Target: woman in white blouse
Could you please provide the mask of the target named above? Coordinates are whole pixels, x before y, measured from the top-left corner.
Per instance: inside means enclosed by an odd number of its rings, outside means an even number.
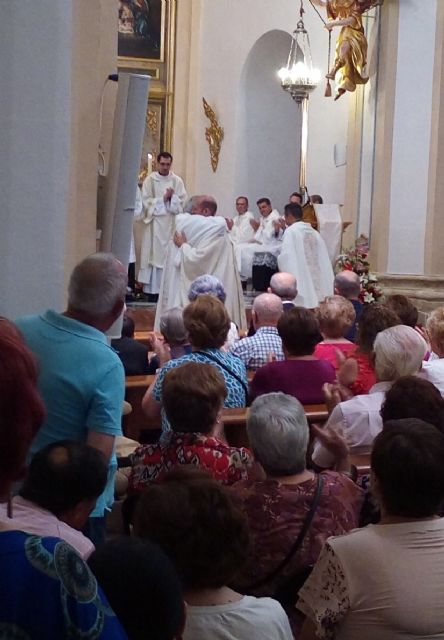
[[[444,578],[444,519],[436,515],[444,499],[444,434],[435,427],[416,418],[386,422],[383,430],[375,439],[371,462],[373,477],[373,491],[380,503],[381,513],[380,523],[355,530],[345,535],[331,538],[327,541],[311,575],[300,591],[297,607],[307,616],[299,640],[329,639],[342,640],[373,640],[444,639],[444,613],[443,600]]]

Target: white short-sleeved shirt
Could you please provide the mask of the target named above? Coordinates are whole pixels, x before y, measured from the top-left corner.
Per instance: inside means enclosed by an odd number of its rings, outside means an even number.
[[[370,453],[375,438],[382,429],[382,419],[380,415],[380,410],[386,393],[393,383],[389,382],[381,382],[376,384],[370,389],[369,394],[359,395],[337,405],[333,410],[325,426],[330,427],[342,433],[346,438],[350,448],[350,452],[357,455],[365,455]],[[312,457],[314,463],[319,467],[327,468],[335,464],[334,456],[316,440]]]
[[[444,358],[437,359],[433,359],[423,363],[422,370],[422,377],[424,377],[434,385],[440,392],[444,397]]]
[[[183,640],[293,640],[293,636],[287,616],[280,604],[271,598],[258,598],[251,596],[244,596],[241,600],[231,603],[213,606],[187,606],[187,617]]]
[[[322,639],[349,640],[444,640],[444,614],[443,597],[444,575],[444,518],[412,522],[369,526],[344,535],[330,538],[326,543],[311,575],[300,591],[297,607],[316,625],[317,636]]]

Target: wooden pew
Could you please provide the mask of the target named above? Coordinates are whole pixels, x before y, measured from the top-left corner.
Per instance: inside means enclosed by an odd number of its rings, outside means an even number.
[[[125,386],[125,400],[131,404],[133,410],[130,414],[123,417],[122,424],[123,432],[126,437],[139,441],[141,429],[160,429],[160,421],[150,421],[145,415],[142,409],[141,403],[144,395],[147,389],[153,381],[155,377],[154,375],[143,375],[141,376],[132,376],[126,377]]]
[[[248,408],[240,408],[230,409],[224,408],[222,411],[222,418],[226,440],[231,446],[240,447],[249,447],[248,437],[246,430],[246,420],[248,413]],[[309,423],[322,423],[326,421],[328,417],[328,412],[325,404],[319,405],[305,405],[304,410]]]
[[[157,430],[161,428],[160,420],[153,421],[148,419],[143,412],[141,405],[142,399],[147,389],[155,378],[155,375],[131,376],[126,378],[126,389],[125,400],[132,405],[132,413],[123,417],[123,430],[126,437],[136,440],[140,440],[140,432],[147,430]],[[233,446],[248,446],[248,440],[246,432],[246,418],[248,409],[241,408],[223,409],[223,420],[225,433],[228,443]],[[328,413],[325,405],[308,405],[304,407],[309,423],[313,422],[322,423],[327,419]]]

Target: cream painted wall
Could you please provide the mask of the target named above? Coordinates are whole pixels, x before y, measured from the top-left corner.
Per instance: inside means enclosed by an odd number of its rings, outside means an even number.
[[[66,281],[75,262],[94,250],[97,188],[97,149],[99,137],[99,108],[102,85],[107,74],[115,70],[117,47],[115,1],[108,0],[92,3],[88,0],[24,0],[3,5],[0,26],[0,78],[2,89],[0,93],[0,191],[1,195],[0,270],[0,313],[12,317],[25,313],[37,312],[49,307],[61,309],[65,302]]]
[[[236,143],[242,135],[242,109],[240,103],[243,73],[248,56],[257,41],[265,34],[273,30],[290,32],[295,28],[298,18],[298,7],[294,0],[282,0],[274,2],[271,11],[269,0],[219,0],[181,0],[178,4],[178,37],[173,144],[176,171],[184,176],[189,192],[206,192],[214,195],[218,200],[221,212],[232,213],[235,195],[241,190],[237,174]],[[310,126],[307,183],[312,192],[322,193],[327,201],[344,203],[345,183],[345,167],[336,167],[334,161],[334,143],[345,144],[347,134],[348,112],[348,98],[335,102],[324,98],[324,82],[310,97]],[[204,135],[206,122],[201,103],[203,95],[214,108],[225,131],[218,171],[214,175],[210,165],[207,145]],[[314,63],[326,73],[328,36],[320,20],[307,2],[305,22],[310,34]],[[290,176],[297,174],[299,163],[299,148],[295,147],[293,156],[283,158],[282,154],[262,152],[268,165],[270,183],[284,170]],[[297,106],[284,94],[293,109],[294,118],[286,115],[281,120],[282,133],[293,131],[298,121]],[[254,120],[249,123],[252,131],[256,124]],[[287,192],[281,198],[286,200]],[[272,113],[269,118],[277,117]]]
[[[387,273],[423,274],[425,263],[425,237],[428,201],[429,163],[431,136],[431,123],[434,82],[435,48],[435,29],[437,13],[437,0],[412,0],[399,3],[399,22],[395,106],[395,120],[393,132],[393,150],[390,195],[390,222],[388,266]]]

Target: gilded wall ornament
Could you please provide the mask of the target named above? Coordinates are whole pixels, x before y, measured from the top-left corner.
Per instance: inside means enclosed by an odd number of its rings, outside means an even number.
[[[156,136],[158,131],[158,116],[157,112],[152,109],[148,108],[147,114],[146,117],[146,125],[153,136]]]
[[[210,121],[210,126],[205,129],[205,136],[209,146],[210,156],[213,172],[216,172],[218,164],[222,141],[224,137],[224,131],[218,122],[214,111],[212,108],[204,98],[202,98],[205,115]]]

